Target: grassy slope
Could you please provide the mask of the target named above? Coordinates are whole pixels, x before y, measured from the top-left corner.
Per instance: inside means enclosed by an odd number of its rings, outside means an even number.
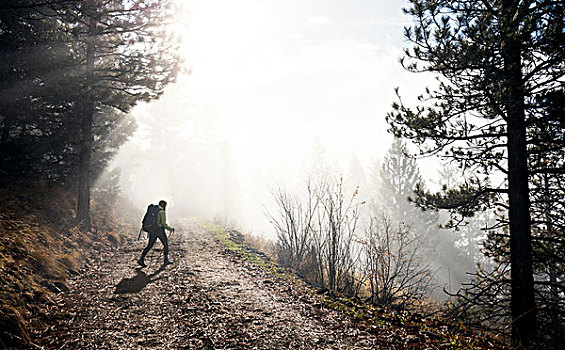
[[[41,322],[42,304],[49,300],[51,294],[66,289],[66,281],[69,275],[79,273],[80,266],[88,262],[88,257],[100,249],[111,249],[119,244],[121,232],[126,232],[122,224],[112,217],[111,210],[93,202],[93,231],[84,233],[72,225],[75,203],[74,196],[56,185],[41,183],[0,185],[0,201],[3,205],[0,216],[0,348],[28,344],[30,340],[28,330],[30,322]]]
[[[509,345],[495,335],[486,332],[470,329],[461,324],[455,324],[448,322],[438,315],[433,317],[423,317],[417,314],[408,312],[397,312],[349,298],[320,292],[303,281],[292,272],[279,266],[264,254],[249,246],[242,234],[236,231],[232,230],[200,220],[199,224],[207,230],[213,232],[221,243],[230,251],[243,257],[257,266],[290,282],[298,292],[312,299],[312,303],[319,303],[331,308],[341,311],[345,314],[358,320],[360,327],[369,332],[388,338],[388,344],[396,349],[459,349],[478,350],[513,349]]]

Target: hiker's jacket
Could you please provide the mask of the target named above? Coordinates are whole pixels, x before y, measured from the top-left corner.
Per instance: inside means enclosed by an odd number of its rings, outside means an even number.
[[[159,207],[158,222],[157,222],[159,227],[162,227],[168,230],[173,230],[173,228],[166,224],[166,213],[164,209],[160,206]]]

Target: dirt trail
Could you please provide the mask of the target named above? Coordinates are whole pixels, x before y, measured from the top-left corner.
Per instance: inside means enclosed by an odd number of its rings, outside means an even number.
[[[132,242],[121,249],[101,256],[98,262],[92,262],[88,269],[71,281],[70,291],[56,295],[46,311],[50,316],[49,326],[34,330],[35,342],[48,349],[370,349],[377,349],[374,337],[360,331],[350,319],[334,311],[327,309],[294,291],[285,281],[257,268],[241,258],[228,253],[212,235],[195,224],[188,223],[170,238],[171,257],[175,264],[161,268],[162,255],[160,249],[151,250],[146,260],[148,268],[136,269],[135,263],[145,242]]]

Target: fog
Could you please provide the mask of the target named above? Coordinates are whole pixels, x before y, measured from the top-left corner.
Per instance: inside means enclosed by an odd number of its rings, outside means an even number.
[[[278,212],[273,193],[281,189],[291,194],[303,193],[308,178],[322,174],[336,181],[343,177],[347,197],[359,188],[358,200],[366,202],[362,227],[377,208],[394,210],[380,192],[381,165],[393,142],[384,117],[397,97],[394,90],[398,86],[404,102],[410,104],[428,86],[434,86],[434,76],[406,72],[398,62],[403,48],[402,27],[409,21],[401,13],[402,1],[360,1],[343,3],[322,1],[283,1],[257,1],[188,1],[180,21],[175,23],[175,30],[181,38],[187,68],[174,85],[169,85],[160,100],[139,105],[131,112],[139,127],[130,141],[121,149],[111,167],[121,169],[121,189],[140,209],[163,198],[169,202],[168,215],[170,223],[192,216],[204,217],[270,241],[275,241],[275,229],[268,216]],[[441,250],[441,255],[422,261],[435,271],[437,284],[455,292],[479,259],[480,222],[458,233],[437,229],[437,220],[423,225],[429,218],[405,223],[413,226],[414,233],[425,238],[422,254],[432,256],[426,249]],[[441,167],[436,159],[422,159],[416,164],[428,188],[437,186]]]
[[[305,169],[312,169],[316,149],[321,150],[337,172],[345,172],[352,159],[357,159],[367,171],[388,151],[391,140],[384,117],[395,99],[394,88],[399,86],[404,96],[413,97],[429,82],[429,78],[405,72],[398,62],[403,44],[402,27],[408,19],[401,14],[402,1],[360,1],[343,3],[322,1],[186,1],[183,14],[174,26],[181,40],[187,69],[159,100],[136,107],[132,113],[140,126],[130,142],[122,148],[113,165],[122,169],[122,189],[141,208],[162,198],[170,200],[170,217],[196,215],[223,219],[259,235],[269,235],[271,229],[264,213],[271,200],[271,191],[278,186],[294,186],[304,181]]]

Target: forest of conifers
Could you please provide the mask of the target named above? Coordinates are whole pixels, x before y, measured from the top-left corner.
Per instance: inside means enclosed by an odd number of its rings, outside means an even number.
[[[0,171],[8,178],[43,178],[60,182],[77,190],[78,198],[77,218],[87,229],[90,225],[89,206],[89,189],[91,180],[96,178],[119,148],[133,132],[135,123],[128,113],[136,103],[158,98],[166,85],[175,79],[180,63],[175,48],[176,42],[165,29],[165,22],[171,20],[175,10],[169,2],[157,1],[59,1],[5,1],[0,6],[0,44],[2,48],[0,63],[0,113],[2,122]]]
[[[373,301],[398,305],[417,302],[428,285],[425,276],[430,266],[415,262],[418,250],[437,269],[449,254],[461,267],[469,256],[454,247],[453,242],[440,239],[433,215],[418,214],[406,199],[422,209],[450,213],[451,219],[444,222],[444,229],[463,229],[479,215],[487,216],[480,229],[486,234],[481,249],[484,260],[479,260],[472,279],[457,295],[459,316],[484,325],[510,329],[513,342],[522,347],[562,349],[564,342],[565,285],[564,281],[565,147],[565,58],[564,5],[557,1],[430,1],[412,0],[404,12],[413,18],[413,24],[404,30],[408,46],[401,62],[408,71],[435,73],[439,79],[419,97],[416,107],[403,101],[400,90],[387,118],[392,134],[415,145],[418,157],[437,156],[453,167],[460,178],[443,177],[440,191],[430,191],[421,180],[400,141],[396,140],[381,169],[381,195],[369,199],[374,203],[368,223],[360,221],[356,190],[350,199],[340,182],[336,184],[318,179],[308,181],[304,194],[295,196],[284,191],[274,193],[281,212],[273,218],[279,238],[278,249],[279,260],[289,266],[295,266],[313,282],[333,290],[366,296]],[[354,234],[361,224],[364,235],[360,238]],[[390,216],[379,214],[379,203]],[[369,286],[369,291],[360,292],[360,286]]]
[[[277,235],[276,251],[280,263],[293,268],[312,282],[335,292],[367,297],[371,302],[411,308],[431,284],[434,269],[447,262],[465,265],[474,275],[457,295],[454,311],[460,319],[493,329],[508,330],[515,345],[563,349],[565,340],[565,5],[559,0],[488,0],[476,1],[410,0],[405,10],[413,24],[405,28],[406,50],[401,62],[408,71],[434,73],[438,78],[413,104],[403,100],[401,89],[386,118],[395,141],[380,170],[382,188],[372,190],[389,201],[395,197],[395,207],[379,208],[379,199],[322,179],[312,179],[299,197],[281,190],[274,195],[281,213],[270,213]],[[176,13],[172,2],[155,0],[11,0],[0,3],[0,165],[1,185],[9,188],[11,181],[34,180],[57,182],[77,194],[76,222],[88,231],[90,224],[90,191],[92,183],[135,130],[135,121],[128,113],[138,102],[158,99],[166,85],[174,81],[181,66],[176,40],[164,25]],[[449,260],[440,253],[447,251],[438,243],[438,215],[449,215],[442,229],[463,232],[479,218],[488,216],[481,228],[484,242],[480,254],[455,247],[457,239],[451,239]],[[424,186],[405,145],[411,144],[419,157],[439,156],[455,175],[444,176],[445,186],[434,192]],[[376,210],[369,221],[360,223],[357,204],[362,202]],[[353,234],[362,225],[366,234],[361,238]],[[419,255],[429,256],[428,265],[419,263]],[[402,217],[414,220],[405,226]]]

